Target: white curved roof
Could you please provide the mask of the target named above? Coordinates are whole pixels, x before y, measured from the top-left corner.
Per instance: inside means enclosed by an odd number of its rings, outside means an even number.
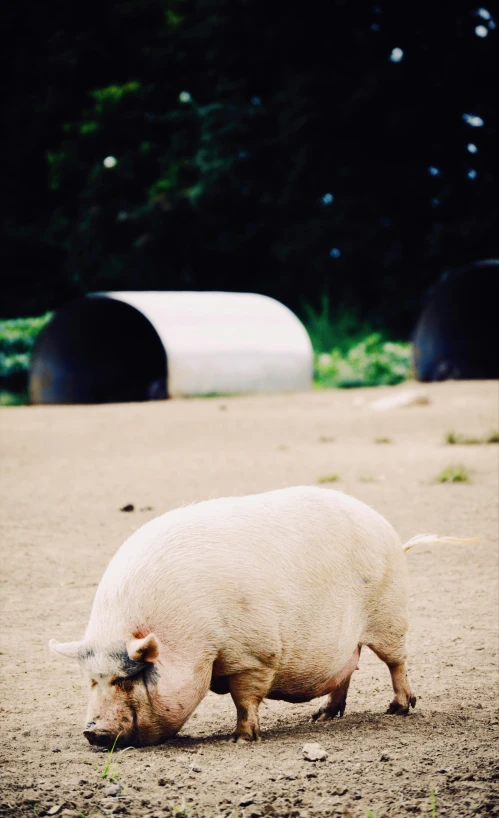
[[[310,339],[302,323],[287,307],[273,299],[259,294],[215,292],[149,292],[118,292],[96,293],[95,296],[108,298],[127,303],[142,313],[154,327],[164,346],[168,361],[168,394],[173,397],[219,393],[228,394],[259,392],[286,392],[306,390],[312,386],[313,354]]]

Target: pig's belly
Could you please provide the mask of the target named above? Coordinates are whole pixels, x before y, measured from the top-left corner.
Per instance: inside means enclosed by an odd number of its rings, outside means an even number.
[[[322,671],[317,668],[311,669],[307,672],[307,666],[291,673],[278,673],[273,686],[267,695],[268,699],[277,699],[295,703],[309,701],[314,698],[332,693],[346,682],[357,667],[361,650],[357,647],[347,663],[337,672],[329,677],[326,670]]]

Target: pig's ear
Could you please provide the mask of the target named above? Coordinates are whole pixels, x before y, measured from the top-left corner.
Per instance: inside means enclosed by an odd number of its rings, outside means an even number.
[[[53,651],[72,659],[77,659],[80,651],[84,643],[83,641],[77,641],[65,643],[60,643],[53,639],[49,640],[49,648]]]
[[[154,633],[152,633],[141,639],[134,639],[129,642],[127,647],[129,656],[132,661],[145,662],[154,662],[159,654],[159,641]]]

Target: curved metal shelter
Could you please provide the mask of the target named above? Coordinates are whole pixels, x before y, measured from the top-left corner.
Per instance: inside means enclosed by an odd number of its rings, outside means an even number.
[[[266,296],[248,293],[202,292],[108,292],[91,294],[74,300],[58,311],[39,336],[33,353],[29,379],[30,401],[36,404],[59,404],[134,401],[180,396],[266,392],[290,392],[310,389],[312,383],[313,355],[311,343],[305,328],[294,314],[280,302]]]
[[[490,379],[499,377],[498,310],[497,294],[499,285],[499,260],[492,259],[473,263],[445,273],[431,291],[413,335],[415,375],[420,381],[439,381],[447,379]]]

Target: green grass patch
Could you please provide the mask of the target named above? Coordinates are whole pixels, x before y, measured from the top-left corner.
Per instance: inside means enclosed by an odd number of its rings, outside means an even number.
[[[329,388],[333,387],[346,388],[398,384],[410,377],[412,370],[412,357],[411,344],[388,339],[385,333],[375,329],[372,324],[360,319],[355,310],[345,308],[331,309],[329,299],[324,295],[319,311],[307,304],[304,309],[304,322],[312,342],[314,350],[314,385],[319,388]]]
[[[499,432],[496,431],[482,437],[470,436],[465,435],[452,431],[448,431],[444,437],[444,442],[448,445],[478,445],[499,443]]]
[[[455,465],[451,465],[445,468],[437,477],[437,482],[444,483],[450,482],[454,483],[461,482],[468,482],[470,478],[469,472],[466,466],[462,464]]]
[[[326,475],[319,477],[317,482],[321,484],[324,484],[331,483],[339,481],[339,475],[335,474],[329,474],[331,475]]]
[[[0,378],[5,377],[28,368],[30,357],[35,341],[39,334],[52,318],[53,313],[47,311],[45,315],[33,318],[26,318],[12,319],[0,321]]]
[[[15,406],[24,405],[28,403],[28,396],[26,391],[24,390],[17,392],[6,390],[0,390],[0,407],[4,406]]]
[[[27,392],[26,388],[32,351],[37,337],[42,330],[52,318],[53,313],[48,312],[45,315],[33,318],[26,318],[12,319],[0,321],[0,406],[22,405],[28,402]]]
[[[335,348],[328,352],[314,353],[314,378],[316,386],[323,388],[349,388],[398,384],[409,378],[412,370],[412,354],[410,344],[397,342],[386,341],[380,333],[373,333],[365,338],[345,352]]]

